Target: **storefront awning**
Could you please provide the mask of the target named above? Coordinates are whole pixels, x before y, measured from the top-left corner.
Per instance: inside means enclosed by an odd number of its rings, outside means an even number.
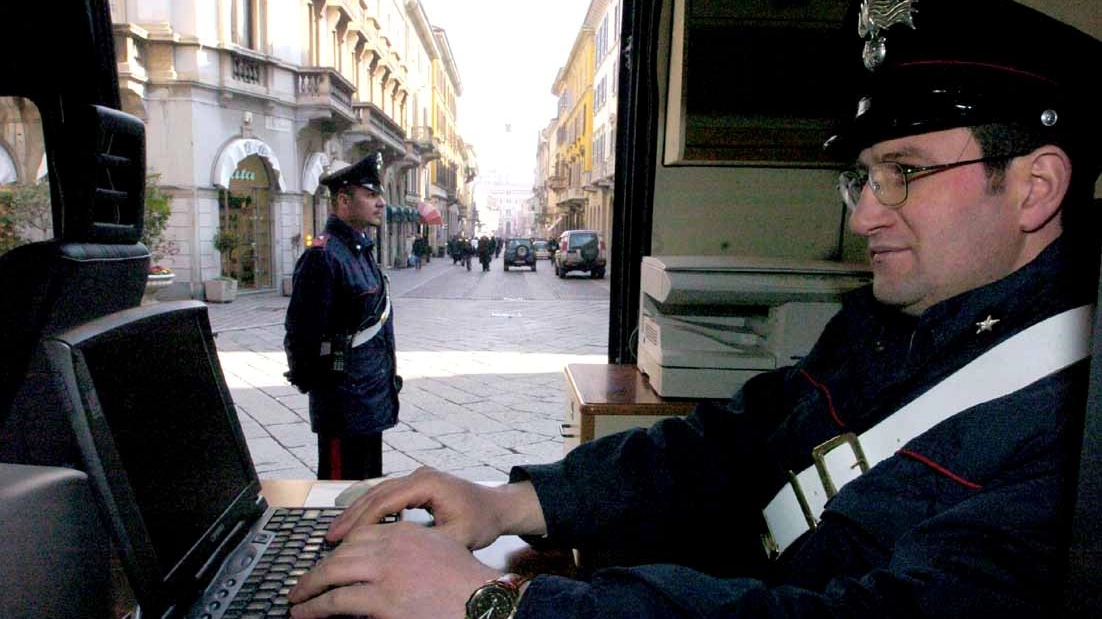
[[[423,201],[418,203],[417,207],[422,223],[430,225],[441,225],[443,221],[441,214],[434,206],[426,202]]]

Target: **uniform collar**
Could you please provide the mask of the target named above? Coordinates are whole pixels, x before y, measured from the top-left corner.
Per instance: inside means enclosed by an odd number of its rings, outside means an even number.
[[[326,225],[326,232],[332,236],[341,240],[351,249],[363,252],[371,249],[374,245],[373,239],[368,234],[355,230],[345,222],[335,215],[329,214]]]
[[[1082,270],[1074,263],[1068,243],[1062,237],[1049,245],[1034,260],[1002,279],[953,297],[931,307],[919,318],[920,323],[940,324],[955,317],[972,319],[976,322],[986,320],[989,315],[993,321],[1016,316],[1029,323],[1076,305],[1091,302],[1090,290],[1095,284],[1093,277],[1088,281],[1081,278]]]
[[[970,349],[982,350],[1045,318],[1076,306],[1094,302],[1096,279],[1085,275],[1085,269],[1079,267],[1069,243],[1059,238],[1028,264],[1000,280],[963,293],[934,305],[915,318],[874,300],[870,284],[848,294],[844,302],[870,318],[861,329],[873,339],[900,337],[907,342],[908,359],[920,363],[950,346],[962,345]]]

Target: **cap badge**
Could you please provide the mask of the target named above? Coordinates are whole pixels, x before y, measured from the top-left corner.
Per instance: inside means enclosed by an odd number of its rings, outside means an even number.
[[[382,177],[383,159],[382,155],[380,152],[376,152],[374,157],[374,161],[378,177]]]
[[[917,11],[917,0],[863,0],[860,12],[858,26],[858,33],[863,38],[869,37],[865,44],[863,55],[864,64],[871,72],[881,65],[886,55],[886,38],[882,36],[881,32],[897,24],[903,24],[914,30],[913,14]]]

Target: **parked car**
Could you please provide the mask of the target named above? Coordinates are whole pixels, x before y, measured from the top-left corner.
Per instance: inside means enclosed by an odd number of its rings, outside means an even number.
[[[511,266],[529,266],[533,272],[537,270],[536,257],[532,241],[525,238],[511,238],[507,240],[504,256],[503,265],[504,270],[508,271]]]
[[[603,237],[598,232],[590,230],[571,230],[563,233],[559,239],[559,249],[553,256],[555,272],[560,278],[565,278],[566,274],[572,271],[588,271],[592,278],[600,279],[604,277],[606,265],[605,244]]]
[[[536,260],[545,259],[551,259],[551,254],[548,241],[538,240],[533,243]]]

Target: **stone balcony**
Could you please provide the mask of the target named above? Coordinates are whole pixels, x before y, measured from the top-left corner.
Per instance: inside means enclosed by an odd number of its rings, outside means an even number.
[[[418,125],[411,128],[409,136],[406,144],[420,154],[421,162],[426,163],[441,158],[442,154],[439,146],[440,140],[434,136],[433,130],[431,126]]]
[[[407,148],[407,136],[403,128],[374,103],[361,101],[353,103],[354,123],[344,132],[344,139],[353,143],[365,145],[369,148],[381,150],[386,160],[395,160],[411,158],[421,161],[412,147]],[[414,160],[408,163],[415,164]]]
[[[304,120],[316,118],[330,118],[351,123],[356,122],[357,116],[353,106],[353,98],[354,86],[335,69],[326,67],[303,67],[296,70],[295,95],[300,114]]]

